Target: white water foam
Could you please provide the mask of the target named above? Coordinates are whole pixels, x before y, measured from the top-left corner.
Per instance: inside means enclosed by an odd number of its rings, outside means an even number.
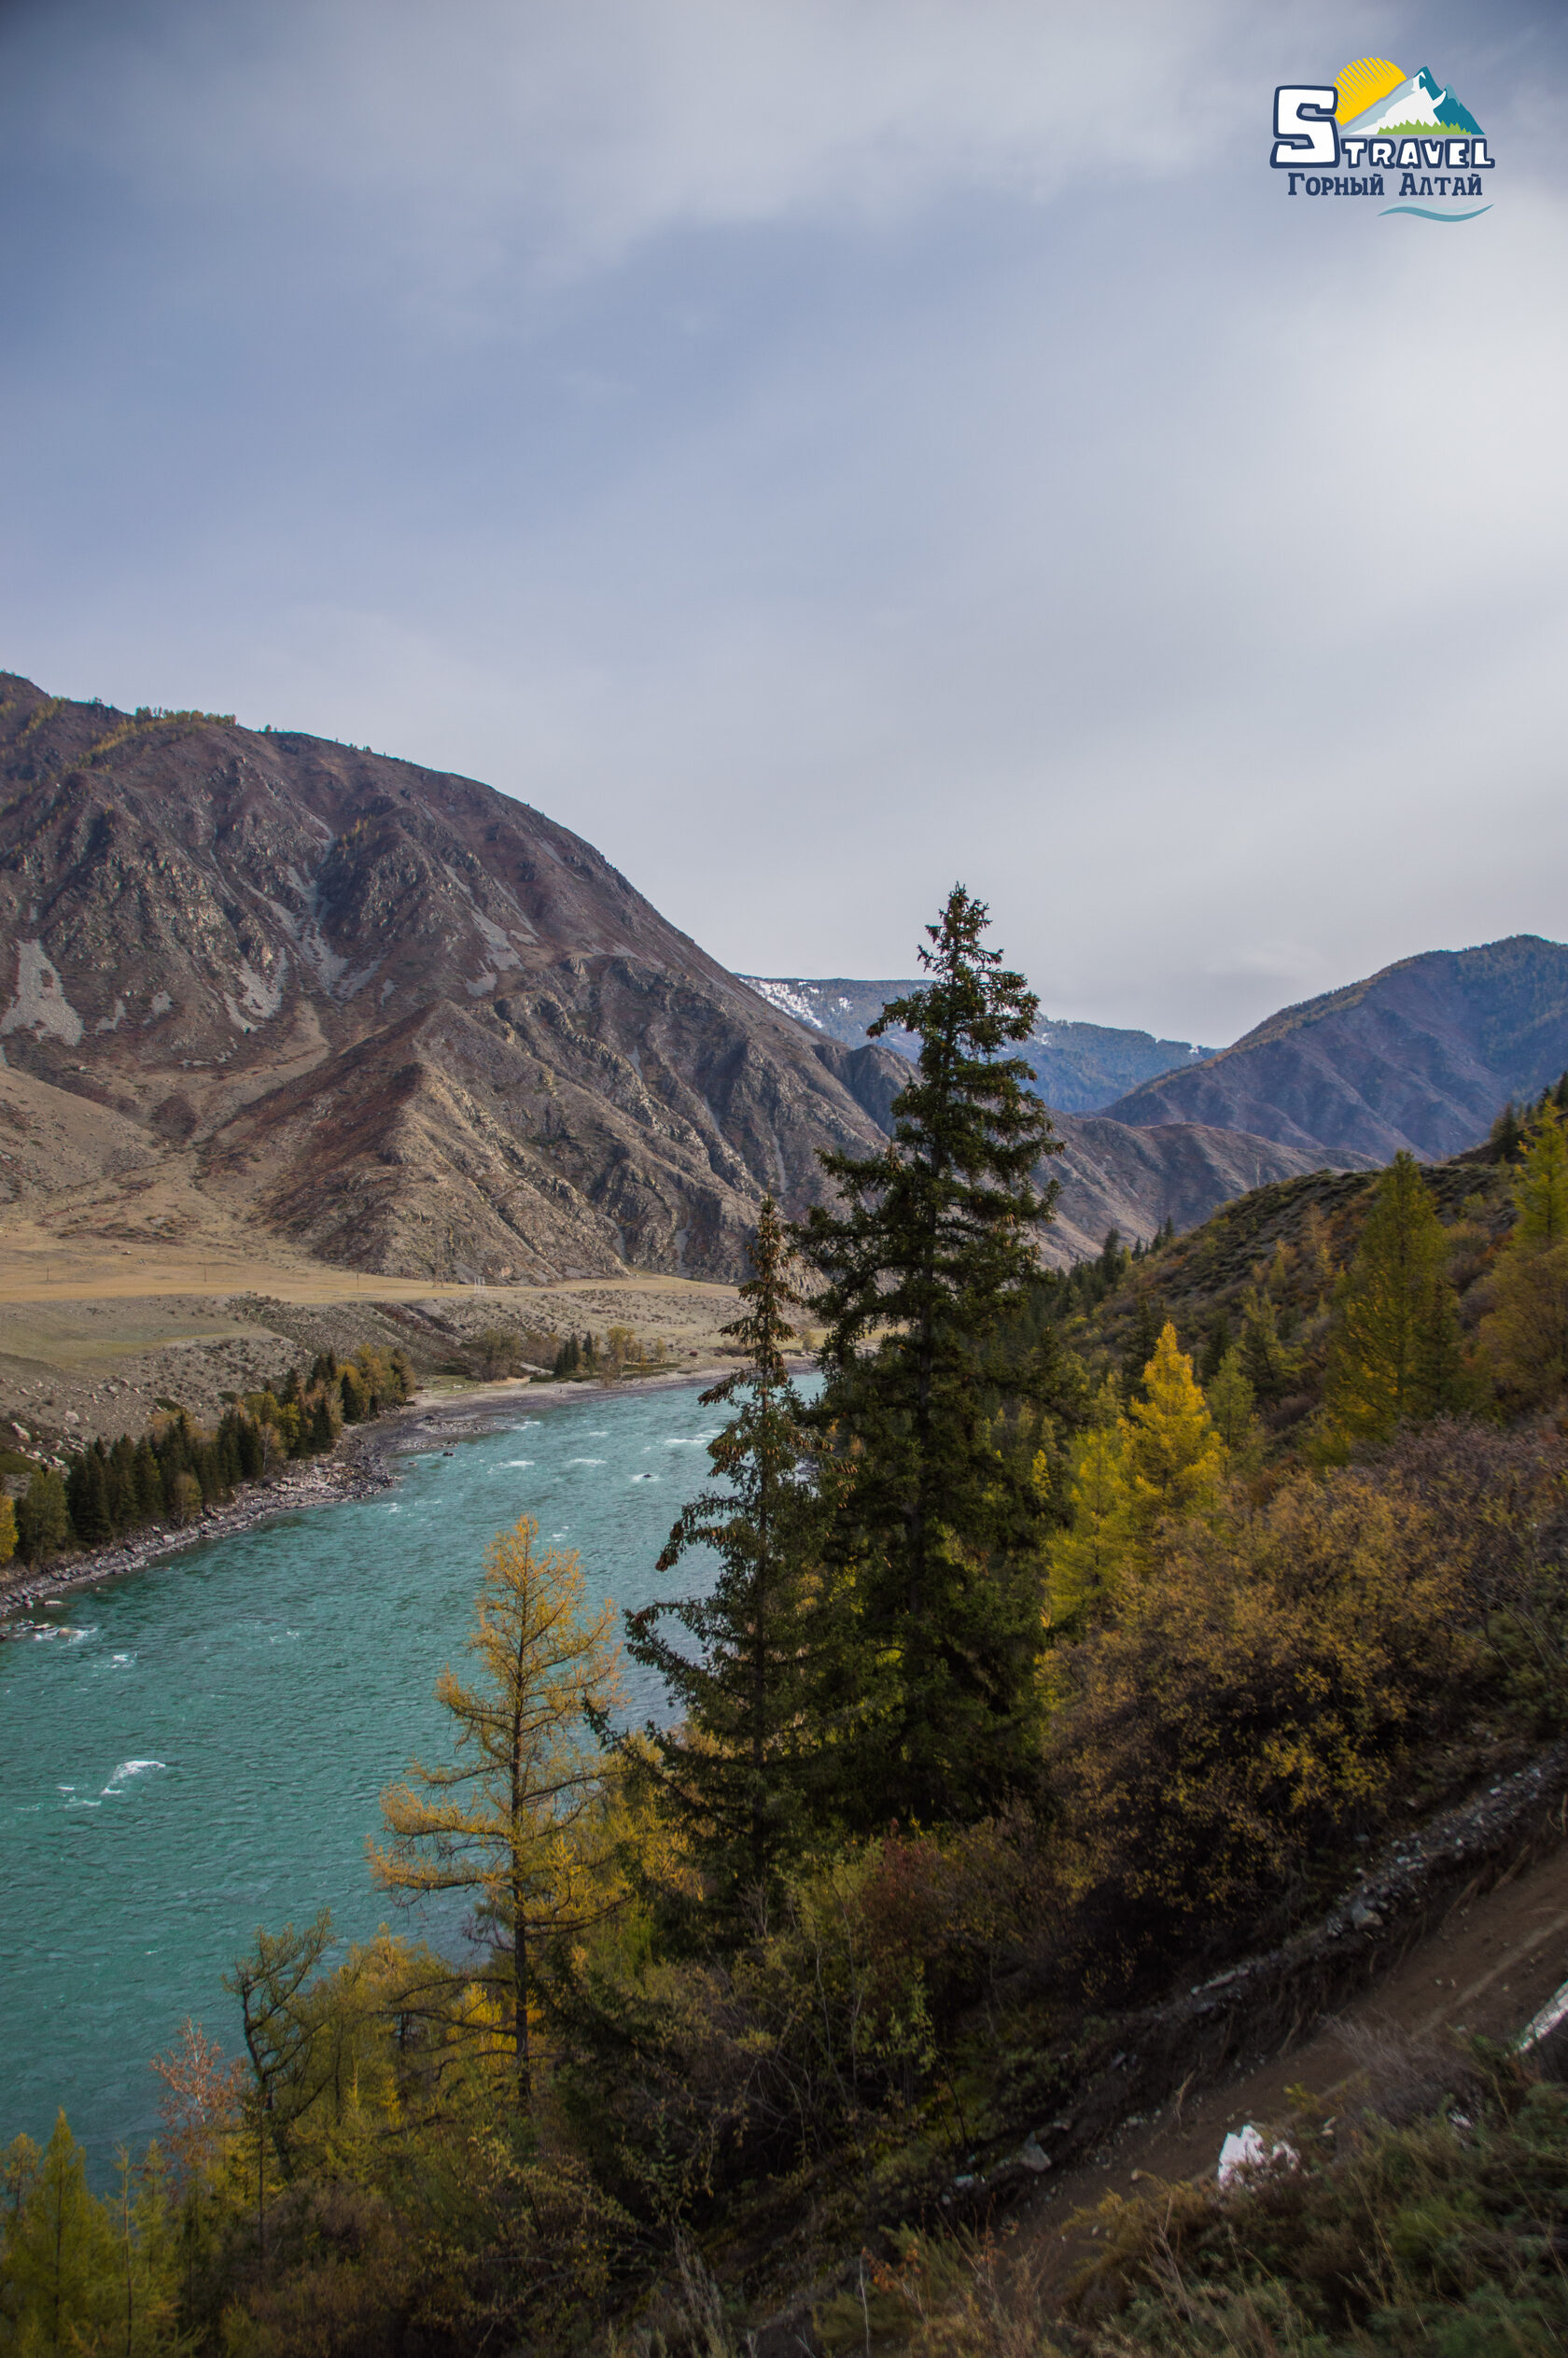
[[[103,1795],[119,1794],[124,1791],[132,1779],[147,1773],[164,1770],[167,1765],[161,1761],[148,1759],[135,1759],[120,1762],[103,1790]]]
[[[567,1461],[567,1465],[595,1467],[601,1466],[606,1462],[603,1458],[595,1457],[581,1456],[572,1458]]]
[[[502,1469],[525,1469],[534,1465],[535,1461],[524,1459],[503,1461]]]

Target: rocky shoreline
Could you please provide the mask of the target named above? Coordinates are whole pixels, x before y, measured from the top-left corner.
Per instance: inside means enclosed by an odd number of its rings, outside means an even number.
[[[488,1384],[457,1399],[441,1400],[424,1396],[342,1436],[331,1455],[294,1464],[275,1478],[246,1486],[229,1505],[209,1509],[189,1525],[153,1525],[133,1538],[62,1558],[35,1569],[21,1568],[14,1579],[0,1571],[0,1641],[27,1635],[35,1625],[25,1617],[31,1610],[79,1590],[146,1569],[210,1542],[239,1535],[280,1515],[374,1495],[397,1485],[396,1460],[443,1439],[475,1439],[502,1425],[519,1408],[539,1399],[557,1399],[582,1394],[593,1387],[581,1382]],[[667,1388],[709,1381],[721,1370],[711,1368],[637,1379],[636,1388]]]

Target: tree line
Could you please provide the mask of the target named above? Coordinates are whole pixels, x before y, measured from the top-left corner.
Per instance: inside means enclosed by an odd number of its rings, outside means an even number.
[[[306,1373],[292,1366],[276,1384],[231,1399],[214,1430],[196,1425],[183,1409],[170,1409],[138,1438],[125,1433],[110,1443],[98,1437],[57,1465],[35,1465],[21,1496],[0,1502],[0,1563],[14,1555],[32,1567],[73,1548],[101,1546],[155,1525],[193,1523],[208,1509],[228,1503],[241,1484],[264,1479],[287,1460],[330,1452],[345,1423],[357,1423],[408,1400],[415,1383],[406,1354],[363,1346],[341,1362],[333,1351],[318,1354]]]

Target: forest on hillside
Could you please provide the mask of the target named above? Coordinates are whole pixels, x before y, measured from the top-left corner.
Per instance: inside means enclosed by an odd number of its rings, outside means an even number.
[[[940,2193],[1070,2102],[1073,2071],[1123,2015],[1314,1919],[1393,1819],[1421,1820],[1568,1731],[1568,1086],[1501,1115],[1490,1145],[1451,1164],[1299,1179],[1238,1200],[1192,1235],[1045,1273],[1036,1256],[1057,1141],[1018,1055],[1038,1008],[987,939],[986,908],[957,888],[929,932],[923,980],[885,1012],[920,1045],[884,1152],[824,1156],[833,1198],[791,1229],[764,1203],[736,1321],[709,1486],[680,1516],[661,1559],[669,1598],[629,1618],[625,1648],[671,1694],[669,1724],[627,1724],[609,1616],[585,1617],[581,1566],[524,1519],[488,1551],[465,1659],[440,1682],[454,1742],[387,1791],[371,1867],[388,1897],[464,1894],[480,1941],[461,1964],[392,1932],[343,1953],[327,1917],[265,1931],[228,1977],[233,2056],[196,2025],[161,2058],[166,2135],[95,2197],[63,2113],[47,2148],[18,2139],[4,2154],[0,2349],[232,2354],[612,2351],[739,2358],[751,2322],[857,2253],[873,2262],[878,2347],[944,2351],[1548,2351],[1568,2339],[1568,2103],[1506,2056],[1473,2055],[1455,2072],[1465,2105],[1302,2148],[1291,2179],[1197,2197],[1161,2227],[1130,2204],[1093,2309],[1044,2317],[976,2294],[975,2247],[933,2234]],[[873,2348],[863,2272],[860,2307],[819,2303],[817,2348]],[[301,1386],[296,1421],[348,1412],[342,1369]],[[817,1337],[821,1390],[807,1401],[790,1372],[803,1333]],[[701,1545],[720,1567],[705,1595],[682,1591],[682,1560]],[[1171,2296],[1173,2249],[1204,2297]]]

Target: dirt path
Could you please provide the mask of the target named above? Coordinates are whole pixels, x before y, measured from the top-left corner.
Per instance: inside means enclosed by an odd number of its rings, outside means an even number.
[[[1085,2228],[1069,2229],[1068,2221],[1112,2193],[1127,2195],[1146,2179],[1171,2182],[1213,2175],[1225,2135],[1248,2124],[1267,2125],[1290,2112],[1288,2090],[1300,2086],[1350,2111],[1365,2091],[1365,2040],[1381,2039],[1396,2049],[1410,2042],[1441,2043],[1460,2029],[1503,2041],[1517,2035],[1568,1977],[1568,1849],[1561,1849],[1497,1888],[1454,1908],[1439,1930],[1416,1944],[1383,1980],[1312,2033],[1273,2056],[1169,2104],[1148,2122],[1129,2122],[1097,2158],[1043,2183],[1039,2194],[1014,2211],[1008,2231],[1014,2254],[1043,2262],[1046,2290],[1061,2284],[1093,2247]]]

